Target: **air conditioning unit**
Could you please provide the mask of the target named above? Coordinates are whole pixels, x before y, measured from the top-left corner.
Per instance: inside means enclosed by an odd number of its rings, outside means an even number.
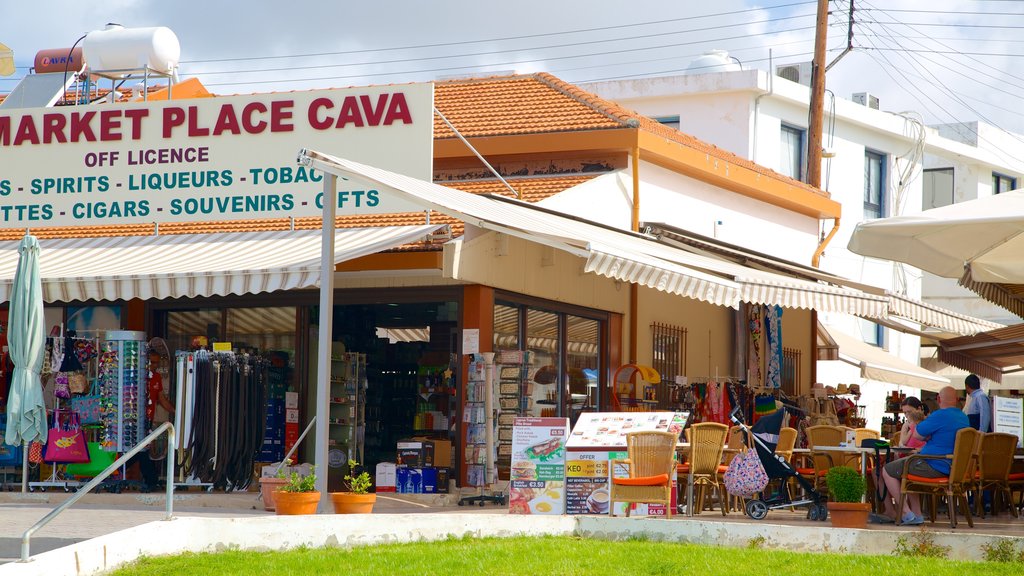
[[[852,98],[853,102],[877,110],[879,109],[879,98],[867,92],[862,92],[860,93],[853,93]]]
[[[777,65],[775,71],[777,76],[808,87],[811,85],[812,67],[812,62],[803,62],[801,63]]]

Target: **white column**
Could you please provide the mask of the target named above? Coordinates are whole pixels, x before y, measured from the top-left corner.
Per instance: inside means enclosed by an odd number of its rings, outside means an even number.
[[[316,467],[316,488],[321,494],[319,513],[329,513],[333,510],[327,493],[328,457],[328,404],[331,363],[333,317],[335,219],[337,200],[336,186],[337,176],[326,172],[323,175],[323,212],[319,314],[319,323],[317,361],[315,452],[313,461]]]

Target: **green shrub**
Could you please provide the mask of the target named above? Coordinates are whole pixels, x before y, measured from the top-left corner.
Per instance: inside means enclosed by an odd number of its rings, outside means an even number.
[[[923,526],[920,531],[909,536],[899,536],[893,554],[897,556],[947,558],[951,548],[950,546],[945,546],[935,543],[934,535],[926,531]]]
[[[1006,539],[1002,539],[991,543],[987,543],[982,545],[985,560],[991,562],[1024,562],[1024,551],[1018,551],[1013,541]]]
[[[839,466],[829,469],[826,475],[826,481],[830,495],[830,499],[835,502],[844,502],[849,503],[860,502],[865,493],[866,486],[865,481],[858,471],[846,466]]]

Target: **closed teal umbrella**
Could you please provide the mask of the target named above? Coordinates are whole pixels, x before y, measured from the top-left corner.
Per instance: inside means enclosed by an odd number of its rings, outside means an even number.
[[[11,291],[10,302],[8,340],[10,358],[14,365],[14,372],[8,400],[5,442],[10,445],[20,445],[35,441],[45,442],[47,437],[47,421],[40,380],[45,345],[43,303],[39,263],[40,246],[37,239],[27,233],[19,245],[19,260]]]

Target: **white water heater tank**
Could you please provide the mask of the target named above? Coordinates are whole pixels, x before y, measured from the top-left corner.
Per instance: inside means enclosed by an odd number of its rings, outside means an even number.
[[[720,72],[735,71],[743,69],[736,60],[730,57],[726,50],[713,50],[705,51],[702,55],[691,62],[684,73],[688,75]]]
[[[104,29],[88,33],[83,42],[84,59],[89,71],[93,72],[142,70],[147,67],[160,73],[169,74],[178,67],[180,56],[180,46],[177,36],[167,27],[126,28],[117,24],[108,24]]]

